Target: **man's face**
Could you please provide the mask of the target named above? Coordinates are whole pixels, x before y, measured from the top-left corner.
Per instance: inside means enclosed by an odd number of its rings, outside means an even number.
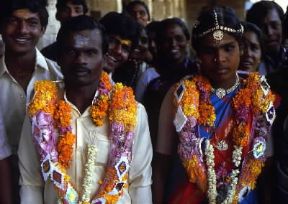
[[[57,11],[57,13],[56,18],[61,22],[63,22],[67,20],[72,17],[81,16],[79,15],[84,15],[84,10],[83,5],[79,4],[72,4],[71,2],[67,2],[64,8],[60,10]]]
[[[102,40],[100,31],[96,29],[92,30],[86,30],[74,32],[70,32],[64,40],[60,56],[58,62],[61,67],[64,77],[65,85],[70,87],[92,85],[90,84],[94,83],[99,80],[101,73],[103,65]]]
[[[202,42],[200,46],[200,50],[197,53],[199,58],[201,62],[201,71],[206,77],[210,79],[214,86],[217,86],[224,83],[227,84],[233,84],[235,80],[236,72],[238,68],[240,59],[240,51],[238,43],[234,37],[226,33],[225,32],[222,41],[216,41],[213,37],[212,33],[201,39]]]
[[[279,50],[281,45],[282,39],[282,26],[280,18],[276,10],[277,9],[273,9],[271,10],[270,10],[260,23],[259,27],[260,27],[264,34],[264,44],[267,52],[270,53],[277,53]]]
[[[131,51],[132,43],[131,41],[127,39],[123,39],[119,36],[115,35],[110,35],[108,41],[108,51],[106,55],[105,56],[105,68],[104,66],[105,71],[110,72],[108,73],[112,72],[125,62],[128,60],[129,55]]]
[[[36,45],[39,39],[45,32],[45,28],[41,24],[39,16],[37,13],[34,13],[27,9],[19,9],[14,11],[11,15],[4,23],[1,29],[2,37],[5,44],[5,49],[11,52],[20,54],[24,54],[31,51],[34,51]]]

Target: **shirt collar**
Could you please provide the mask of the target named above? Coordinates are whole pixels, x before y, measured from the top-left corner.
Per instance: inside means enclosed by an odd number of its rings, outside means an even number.
[[[64,101],[68,103],[71,107],[73,109],[77,112],[78,116],[81,116],[81,114],[77,107],[69,101],[67,97],[66,90],[64,90],[63,97]],[[88,106],[84,112],[83,112],[82,116],[89,116],[90,114],[89,110],[91,106]],[[92,100],[91,105],[95,102],[96,99],[99,94],[98,88],[95,93],[93,101]]]
[[[49,71],[49,70],[46,60],[47,60],[40,52],[37,48],[35,48],[36,50],[36,64],[35,69],[41,68],[42,69]],[[0,78],[5,72],[9,74],[8,70],[5,63],[5,55],[4,53],[0,60]]]
[[[45,58],[36,47],[36,68],[39,67],[44,69],[48,71],[49,69],[47,63],[46,59],[47,60],[49,60]]]

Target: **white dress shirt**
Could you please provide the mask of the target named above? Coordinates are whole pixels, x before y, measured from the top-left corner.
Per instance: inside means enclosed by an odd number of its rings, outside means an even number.
[[[10,146],[8,144],[6,138],[6,132],[3,121],[3,116],[1,110],[0,111],[0,160],[2,160],[10,156],[11,154]]]
[[[4,125],[6,129],[8,143],[10,144],[13,154],[16,154],[22,127],[23,122],[25,117],[26,108],[26,104],[30,101],[35,81],[44,79],[59,80],[63,78],[58,65],[54,62],[45,58],[37,49],[36,51],[36,56],[35,69],[31,79],[27,87],[27,90],[23,90],[21,86],[12,76],[9,72],[6,66],[5,61],[5,54],[0,60],[0,108],[4,117]]]

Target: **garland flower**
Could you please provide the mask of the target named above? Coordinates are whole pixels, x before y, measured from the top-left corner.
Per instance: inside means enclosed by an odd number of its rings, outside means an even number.
[[[87,161],[85,165],[83,182],[81,192],[77,191],[67,172],[71,162],[76,138],[72,131],[71,123],[72,115],[72,110],[70,106],[66,101],[58,99],[58,94],[57,83],[50,81],[39,81],[35,83],[35,95],[28,108],[28,112],[31,118],[32,124],[32,132],[34,140],[40,156],[42,175],[45,181],[50,180],[54,185],[59,197],[59,203],[72,204],[80,203],[83,204],[104,203],[113,204],[117,202],[123,194],[124,189],[128,188],[128,173],[132,156],[132,145],[134,137],[134,129],[136,124],[137,110],[137,104],[134,98],[132,89],[119,84],[112,86],[107,73],[103,72],[101,76],[98,89],[98,93],[93,100],[90,112],[91,119],[96,126],[103,125],[105,117],[108,117],[110,124],[110,133],[111,149],[108,157],[108,161],[104,178],[98,190],[91,200],[90,196],[91,194],[92,178],[95,167],[95,163],[94,159],[97,154],[97,148],[93,143],[89,143],[87,149]]]
[[[218,184],[215,169],[215,157],[213,144],[207,139],[202,138],[199,134],[198,130],[198,126],[213,127],[215,122],[216,117],[215,110],[210,101],[211,92],[212,88],[208,80],[201,76],[197,76],[191,79],[186,79],[176,85],[174,94],[175,96],[175,103],[178,108],[177,114],[181,113],[180,108],[185,116],[184,125],[178,130],[180,142],[178,148],[178,152],[188,175],[189,181],[196,184],[203,193],[207,193],[209,203],[237,203],[241,196],[241,190],[246,188],[254,189],[257,178],[261,172],[262,167],[264,166],[265,158],[266,140],[269,135],[269,131],[275,116],[275,111],[273,107],[274,98],[264,77],[252,72],[247,78],[242,81],[241,87],[233,98],[232,103],[233,114],[234,121],[232,129],[232,140],[233,150],[231,155],[233,166],[225,182],[229,189],[224,197],[217,193],[217,188]],[[249,141],[252,141],[252,151],[243,151],[251,146]],[[202,147],[205,147],[203,155]],[[253,138],[250,137],[253,132]],[[205,141],[205,145],[201,144]]]
[[[92,108],[91,106],[90,112],[92,120],[96,126],[102,126],[104,122],[104,119],[106,116],[109,105],[109,95],[112,88],[112,84],[110,82],[109,75],[104,72],[102,72],[101,79],[98,86],[98,95],[92,103]]]
[[[128,174],[129,164],[132,158],[131,151],[134,134],[133,131],[136,125],[137,105],[134,97],[132,88],[123,86],[121,83],[116,83],[112,92],[113,96],[111,100],[109,115],[109,119],[111,128],[111,133],[110,138],[112,142],[110,152],[108,159],[108,164],[106,168],[106,175],[103,180],[99,190],[97,194],[93,199],[92,203],[98,203],[104,200],[110,204],[116,203],[123,193],[123,189],[128,187],[127,178],[128,180]]]

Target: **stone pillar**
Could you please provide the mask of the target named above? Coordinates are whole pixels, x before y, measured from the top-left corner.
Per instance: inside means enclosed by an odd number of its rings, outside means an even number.
[[[89,0],[90,14],[97,19],[98,19],[103,16],[107,13],[111,11],[116,11],[120,12],[122,11],[121,4],[119,6],[119,0]]]
[[[39,41],[37,47],[40,49],[52,43],[56,40],[57,33],[60,27],[60,23],[56,20],[55,16],[56,12],[56,6],[55,8],[56,2],[56,0],[48,0],[48,5],[47,9],[49,14],[49,19],[45,34],[43,36]]]

